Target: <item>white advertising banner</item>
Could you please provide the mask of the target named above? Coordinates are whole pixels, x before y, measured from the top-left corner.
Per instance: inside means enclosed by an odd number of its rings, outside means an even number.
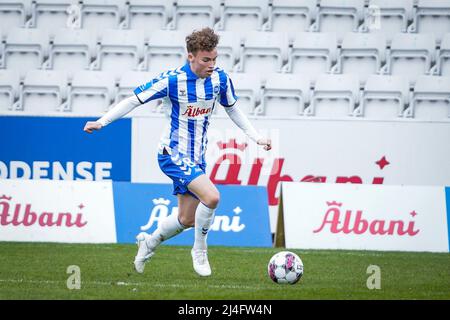
[[[99,182],[77,181],[27,180],[0,180],[0,241],[62,242],[71,243],[116,243],[116,233],[112,185],[112,181]]]
[[[449,248],[445,188],[429,186],[388,186],[337,184],[314,184],[287,182],[282,185],[283,208],[285,243],[286,248],[317,249],[348,249],[367,250],[448,252]]]
[[[271,218],[271,231],[275,230],[280,183],[284,181],[396,185],[450,185],[450,149],[447,144],[450,134],[450,122],[393,121],[347,120],[291,119],[278,120],[259,118],[249,119],[260,133],[271,138],[273,143],[273,149],[268,153],[246,137],[228,117],[213,117],[208,130],[207,173],[215,183],[238,185],[258,185],[267,187]],[[144,118],[133,118],[132,129],[132,182],[159,183],[171,183],[170,179],[163,174],[158,166],[156,153],[159,138],[169,120],[160,116]]]

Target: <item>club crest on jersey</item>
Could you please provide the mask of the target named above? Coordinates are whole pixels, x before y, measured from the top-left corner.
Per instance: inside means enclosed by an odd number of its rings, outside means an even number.
[[[180,89],[179,92],[179,96],[186,96],[186,90],[182,89]]]
[[[213,89],[213,92],[216,94],[218,94],[220,90],[220,89],[219,85],[215,85]]]
[[[201,108],[189,105],[188,104],[186,111],[182,114],[183,116],[192,117],[196,117],[200,115],[205,115],[210,113],[212,109],[213,108]]]

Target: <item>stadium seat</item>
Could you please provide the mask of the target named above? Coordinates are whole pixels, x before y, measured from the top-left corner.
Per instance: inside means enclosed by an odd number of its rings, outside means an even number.
[[[165,71],[169,69],[178,67],[184,63],[186,54],[185,41],[185,34],[177,31],[164,31],[158,30],[151,33],[148,46],[146,50],[143,64],[140,66],[139,70],[145,70],[157,73]]]
[[[431,120],[450,120],[450,77],[436,76],[419,76],[415,84],[410,106],[407,115],[416,118],[414,119]]]
[[[131,71],[123,74],[120,80],[118,90],[115,99],[115,104],[128,97],[134,95],[133,90],[141,85],[145,84],[155,78],[158,75],[148,72],[143,72]],[[135,109],[126,116],[130,116],[128,117],[146,115],[153,114],[156,112],[160,112],[164,111],[160,107],[161,103],[161,99],[157,99],[149,102],[144,105],[139,107]]]
[[[306,105],[308,105],[310,100],[310,80],[307,75],[274,73],[267,77],[263,92],[260,107],[257,107],[256,114],[273,118],[278,117],[289,117],[302,115]]]
[[[26,74],[21,94],[21,100],[20,108],[25,114],[40,115],[53,115],[60,111],[60,107],[67,96],[67,85],[68,77],[66,72],[62,71],[40,70],[31,70]]]
[[[261,73],[281,72],[284,61],[287,60],[287,55],[288,41],[285,33],[269,32],[254,32],[248,32],[244,41],[244,46],[241,52],[240,62],[236,66],[235,71],[240,72],[257,72]]]
[[[385,62],[385,53],[386,41],[383,34],[354,33],[347,33],[344,37],[341,48],[337,58],[337,63],[333,68],[333,73],[351,73],[358,74],[361,82],[364,83],[369,75],[379,73],[381,67]]]
[[[224,0],[220,12],[220,18],[214,29],[238,32],[255,31],[261,31],[263,23],[267,16],[268,0],[248,0],[244,1],[238,0]]]
[[[332,118],[340,118],[352,116],[356,105],[359,103],[359,80],[355,75],[345,74],[340,75],[324,74],[318,77],[312,94],[310,106],[306,108],[304,114],[310,116]]]
[[[408,32],[428,33],[433,33],[438,43],[439,44],[444,34],[450,32],[450,1],[444,0],[417,0],[417,5],[412,25],[408,28]]]
[[[83,0],[81,7],[81,27],[90,30],[95,30],[96,33],[101,33],[105,29],[117,29],[125,16],[126,9],[125,4],[125,0]]]
[[[32,2],[31,13],[31,19],[27,22],[27,27],[45,29],[53,39],[55,29],[56,30],[63,28],[70,28],[68,21],[70,13],[69,7],[75,2],[72,0],[37,0]]]
[[[369,6],[365,13],[364,24],[361,29],[361,31],[385,35],[388,45],[390,45],[394,34],[402,32],[407,32],[408,24],[412,19],[413,15],[413,0],[369,0]]]
[[[114,75],[107,72],[97,71],[83,71],[75,72],[71,83],[69,83],[68,98],[67,102],[62,109],[62,111],[77,115],[90,116],[97,116],[101,115],[109,109],[112,105],[116,96],[115,87]]]
[[[24,27],[31,10],[31,0],[10,0],[6,1],[0,1],[0,29],[8,30],[12,28]]]
[[[143,30],[124,30],[108,29],[103,32],[99,45],[98,44],[97,58],[91,65],[91,70],[99,70],[113,72],[118,81],[121,74],[127,71],[136,70],[138,66],[143,59],[144,53],[144,34]]]
[[[371,119],[386,119],[393,120],[403,116],[404,110],[408,107],[409,101],[409,86],[408,79],[400,76],[380,75],[370,75],[367,80],[361,98],[361,102],[359,108],[355,111],[355,115]]]
[[[298,32],[304,32],[308,31],[312,21],[316,16],[317,13],[316,0],[273,0],[272,4],[268,8],[268,21],[262,26],[263,31],[271,31],[288,33],[290,40],[293,40]]]
[[[238,60],[240,56],[240,41],[239,37],[234,34],[236,33],[225,31],[218,31],[217,33],[220,37],[219,42],[217,48],[218,56],[217,61],[217,65],[221,67],[227,71],[231,72],[234,66]]]
[[[317,32],[336,32],[339,44],[343,40],[343,35],[348,32],[357,32],[360,24],[363,20],[364,12],[364,4],[365,0],[348,0],[344,1],[340,0],[320,0],[316,22],[311,26],[310,31]]]
[[[437,59],[436,67],[436,71],[438,75],[446,76],[450,76],[450,33],[447,33],[443,38],[441,44],[440,50]]]
[[[15,102],[18,100],[19,96],[20,82],[20,78],[18,73],[12,70],[0,70],[0,114],[6,114],[9,112],[17,110],[19,108],[19,104]]]
[[[433,34],[407,34],[399,33],[394,36],[391,47],[390,52],[387,56],[385,65],[382,70],[382,74],[402,75],[408,77],[411,84],[414,84],[416,76],[428,74],[435,59],[435,40]]]
[[[335,33],[323,33],[301,32],[297,34],[292,47],[290,49],[288,55],[288,62],[283,69],[284,72],[290,72],[310,75],[312,81],[315,81],[319,74],[330,72],[332,66],[336,60],[337,50],[337,39]]]
[[[65,28],[56,30],[54,39],[49,51],[49,58],[44,65],[44,69],[65,70],[71,74],[78,70],[88,69],[91,62],[96,57],[96,36],[88,30],[80,29],[71,29]]]
[[[33,69],[40,69],[42,66],[45,58],[48,54],[48,45],[49,41],[48,34],[42,30],[34,29],[15,28],[10,30],[9,31],[6,40],[4,52],[4,61],[3,65],[8,69],[14,70],[24,77],[26,71]]]
[[[220,4],[217,0],[204,0],[200,1],[196,0],[176,0],[173,19],[169,25],[169,30],[187,30],[191,31],[195,29],[201,29],[204,27],[208,27],[213,28],[217,19],[219,18]]]
[[[233,83],[234,88],[238,99],[237,105],[245,114],[250,115],[254,115],[255,109],[258,104],[259,104],[261,95],[261,80],[258,74],[252,73],[228,73],[229,76]],[[216,106],[214,109],[214,114],[222,116],[227,114],[221,105],[216,104]]]
[[[130,29],[155,30],[163,30],[167,27],[169,19],[172,19],[173,3],[172,1],[162,0],[154,0],[150,1],[146,0],[129,0],[126,22],[124,26]]]

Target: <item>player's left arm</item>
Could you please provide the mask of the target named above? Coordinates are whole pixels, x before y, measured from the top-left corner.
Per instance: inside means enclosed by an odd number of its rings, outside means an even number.
[[[225,108],[226,112],[232,121],[241,129],[242,129],[247,136],[258,144],[264,146],[264,149],[268,151],[272,148],[271,144],[271,139],[262,137],[256,130],[250,122],[244,113],[235,105],[226,107]]]

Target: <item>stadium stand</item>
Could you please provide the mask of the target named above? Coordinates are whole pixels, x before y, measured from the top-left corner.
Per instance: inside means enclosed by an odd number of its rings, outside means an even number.
[[[87,70],[97,55],[96,46],[96,35],[85,29],[75,29],[63,28],[55,31],[54,42],[50,45],[48,58],[44,65],[44,69],[61,70],[65,70],[71,74],[78,70]]]
[[[126,12],[126,17],[122,25],[125,28],[133,29],[164,30],[166,29],[169,20],[172,19],[172,2],[164,0],[152,0],[151,2],[146,0],[129,0],[128,9]]]
[[[400,76],[378,75],[370,75],[367,80],[364,87],[361,98],[361,102],[359,108],[355,111],[355,115],[369,119],[394,120],[403,117],[405,109],[406,109],[409,103],[409,84],[407,78]]]
[[[310,106],[305,111],[305,115],[313,115],[317,117],[332,118],[344,118],[353,116],[354,111],[359,102],[359,80],[356,75],[346,74],[339,75],[327,74],[323,74],[318,77],[312,94]]]
[[[66,71],[54,70],[30,70],[26,75],[20,96],[18,110],[22,111],[26,114],[43,114],[52,115],[60,111],[61,106],[67,97],[67,89],[68,77]]]
[[[415,84],[408,115],[417,119],[430,120],[442,120],[450,118],[450,77],[420,76]]]
[[[306,105],[309,105],[310,101],[310,81],[307,75],[275,73],[268,76],[263,91],[260,107],[256,109],[256,114],[268,117],[293,117],[303,115],[304,110]]]
[[[235,88],[241,98],[241,106],[247,114],[259,117],[325,116],[338,117],[353,115],[355,119],[409,120],[414,119],[450,121],[446,97],[447,79],[450,75],[450,2],[441,0],[262,0],[239,1],[235,0],[152,0],[9,0],[0,2],[0,70],[1,74],[0,97],[2,113],[39,114],[58,112],[64,114],[101,114],[133,89],[133,79],[146,80],[162,71],[183,64],[185,57],[185,36],[194,28],[213,26],[220,35],[218,65],[232,74]],[[133,114],[146,115],[164,112],[158,102]],[[49,100],[47,108],[34,107],[34,102]],[[40,87],[36,81],[37,76],[46,77]],[[85,95],[94,93],[95,100],[86,100]],[[215,108],[216,115],[223,115],[223,110]],[[436,85],[436,92],[431,90],[430,84]],[[58,79],[67,79],[62,82],[56,87]]]

